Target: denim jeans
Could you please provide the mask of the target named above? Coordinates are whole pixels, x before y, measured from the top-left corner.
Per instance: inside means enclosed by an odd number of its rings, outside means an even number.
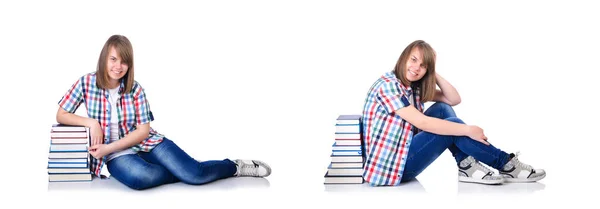
[[[480,142],[474,140],[467,136],[460,136],[440,135],[422,131],[413,136],[412,141],[410,145],[406,163],[401,181],[404,182],[412,180],[443,153],[447,149],[451,152],[457,163],[457,164],[468,156],[472,156],[476,159],[496,169],[500,169],[508,162],[509,154],[491,145],[486,145]],[[456,117],[455,113],[451,106],[445,103],[437,102],[427,109],[424,114],[428,116],[464,124],[462,120]]]
[[[132,189],[140,190],[180,181],[188,184],[199,185],[234,176],[237,169],[236,164],[229,159],[198,162],[187,154],[172,141],[164,137],[164,140],[149,152],[141,152],[134,154],[123,155],[113,159],[107,163],[108,169],[111,174],[111,176]]]

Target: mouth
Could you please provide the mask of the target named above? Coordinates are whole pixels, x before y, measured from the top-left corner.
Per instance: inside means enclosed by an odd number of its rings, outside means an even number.
[[[120,70],[112,70],[110,71],[116,74],[120,74],[124,71]]]
[[[418,74],[412,71],[413,70],[408,70],[409,73],[414,76],[417,76]]]

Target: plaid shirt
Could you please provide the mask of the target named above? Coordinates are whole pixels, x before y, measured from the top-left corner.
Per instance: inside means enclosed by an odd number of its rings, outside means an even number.
[[[110,132],[111,111],[116,109],[110,108],[109,98],[109,91],[99,88],[96,84],[96,73],[89,73],[78,79],[61,99],[58,103],[64,110],[71,113],[75,112],[82,102],[85,103],[88,117],[98,121],[104,133],[104,143],[109,144],[111,130]],[[120,98],[117,103],[116,108],[119,118],[119,139],[123,137],[136,129],[136,125],[148,123],[154,119],[143,89],[139,83],[134,82],[131,93],[124,93],[124,84],[122,81],[119,90]],[[140,143],[130,148],[136,151],[141,151],[148,152],[162,141],[164,136],[151,128],[148,137]],[[100,172],[105,162],[105,156],[101,159],[96,159],[91,157],[91,170],[96,176],[100,176]]]
[[[418,110],[422,112],[424,107],[420,100],[418,89],[413,92],[412,88],[402,85],[401,81],[397,79],[393,72],[388,72],[381,77],[371,86],[366,99],[363,112],[363,141],[366,153],[366,162],[364,166],[363,178],[372,186],[393,185],[399,185],[405,165],[410,143],[416,128],[396,114],[395,111],[401,108],[411,105],[410,96],[415,100],[412,102]]]

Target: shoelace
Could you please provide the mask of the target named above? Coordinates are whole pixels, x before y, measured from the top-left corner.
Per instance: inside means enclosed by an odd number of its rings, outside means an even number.
[[[517,167],[528,170],[533,170],[532,166],[523,163],[518,160],[518,155],[519,157],[520,153],[518,150],[515,154],[515,156],[513,158],[514,162],[514,166]]]
[[[480,162],[476,160],[472,163],[474,163],[476,167],[480,169],[487,173],[493,173],[492,171],[480,163]]]
[[[257,166],[253,164],[249,164],[242,162],[241,162],[239,174],[242,176],[258,176],[258,171]]]

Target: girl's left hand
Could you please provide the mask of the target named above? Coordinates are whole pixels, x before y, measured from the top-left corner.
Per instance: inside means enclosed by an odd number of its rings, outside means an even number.
[[[99,159],[112,152],[111,151],[108,144],[97,144],[96,145],[92,145],[88,150],[89,152],[94,158]]]

